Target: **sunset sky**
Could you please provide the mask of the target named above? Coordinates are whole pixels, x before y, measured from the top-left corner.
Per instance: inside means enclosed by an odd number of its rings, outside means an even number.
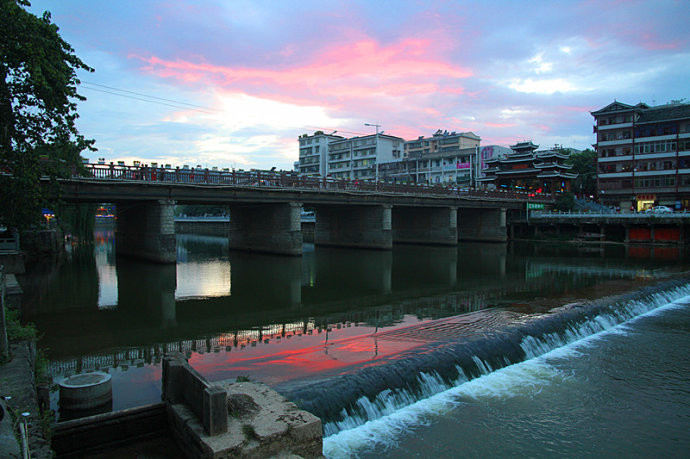
[[[96,140],[98,152],[85,154],[91,159],[119,160],[241,168],[290,169],[298,157],[297,136],[319,129],[347,136],[375,133],[363,123],[378,123],[385,133],[411,139],[439,130],[472,131],[482,138],[482,145],[509,145],[521,140],[531,140],[545,148],[557,144],[583,149],[594,143],[591,112],[613,102],[659,104],[690,97],[690,2],[686,0],[627,1],[339,1],[123,0],[119,1],[33,0],[30,10],[37,15],[49,10],[63,37],[95,72],[81,74],[80,93],[89,99],[79,105],[81,133]]]

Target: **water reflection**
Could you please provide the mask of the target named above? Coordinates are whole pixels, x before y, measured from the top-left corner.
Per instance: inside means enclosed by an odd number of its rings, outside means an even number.
[[[110,369],[121,395],[114,400],[114,409],[131,406],[141,393],[151,394],[160,374],[160,357],[170,350],[186,352],[193,365],[212,380],[246,374],[270,383],[388,357],[416,345],[410,342],[379,339],[378,332],[492,307],[519,307],[523,310],[558,305],[545,300],[538,304],[533,299],[567,295],[583,297],[587,288],[622,278],[631,282],[687,267],[684,251],[677,249],[615,246],[595,247],[557,246],[545,244],[463,244],[458,247],[395,246],[392,252],[305,246],[304,257],[285,257],[229,251],[226,238],[178,235],[177,265],[163,265],[115,257],[113,233],[107,229],[97,232],[95,246],[74,246],[66,259],[25,277],[24,317],[36,323],[44,338],[42,344],[50,349],[51,370],[56,377],[94,368]],[[133,367],[145,379],[131,377]],[[143,393],[139,384],[147,384]]]

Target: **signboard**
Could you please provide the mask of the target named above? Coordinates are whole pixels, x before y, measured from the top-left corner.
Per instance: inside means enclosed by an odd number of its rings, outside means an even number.
[[[528,202],[527,205],[527,209],[530,210],[542,210],[545,208],[545,204],[543,203],[532,203]]]

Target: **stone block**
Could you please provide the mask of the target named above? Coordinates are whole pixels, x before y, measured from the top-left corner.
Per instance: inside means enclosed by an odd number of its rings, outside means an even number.
[[[226,392],[223,388],[216,386],[204,388],[203,393],[202,420],[205,431],[209,436],[218,435],[227,431],[228,421],[228,417],[227,396]]]

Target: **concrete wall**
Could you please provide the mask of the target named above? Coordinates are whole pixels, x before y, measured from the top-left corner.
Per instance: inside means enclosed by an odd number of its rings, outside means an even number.
[[[338,205],[336,206],[317,206],[314,240],[315,245],[392,250],[391,211],[391,205]]]
[[[176,248],[173,201],[161,201],[130,203],[118,203],[118,210],[116,232],[116,251],[118,255],[128,256],[145,259],[152,261],[166,263],[176,263]]]
[[[236,206],[231,207],[230,211],[231,217],[230,221],[229,246],[232,249],[288,255],[302,256],[302,245],[301,220],[300,215],[301,207],[300,203],[283,203],[279,204],[263,204]]]
[[[461,209],[458,214],[459,239],[465,241],[498,242],[507,242],[506,209]]]
[[[457,245],[458,241],[457,214],[457,208],[453,207],[430,208],[424,207],[393,207],[392,212],[392,219],[393,243],[413,243],[439,245]]]

